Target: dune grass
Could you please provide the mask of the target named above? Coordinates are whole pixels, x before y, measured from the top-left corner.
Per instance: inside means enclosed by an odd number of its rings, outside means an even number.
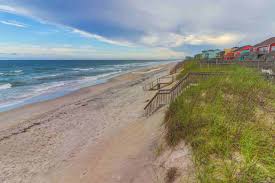
[[[269,82],[263,79],[257,71],[251,69],[238,66],[200,68],[197,63],[188,63],[180,77],[188,72],[195,71],[223,71],[231,74],[218,77],[213,77],[207,80],[199,81],[197,86],[188,87],[170,106],[165,118],[165,126],[167,130],[166,138],[167,142],[170,146],[175,146],[183,139],[192,146],[194,161],[197,169],[197,178],[199,182],[207,182],[211,183],[220,182],[246,182],[273,182],[275,179],[275,140],[274,142],[275,130],[274,126],[275,118],[275,87]]]
[[[187,61],[189,62],[185,62],[183,67],[184,67],[181,72],[178,76],[178,79],[183,77],[189,72],[226,72],[231,73],[240,68],[241,66],[235,64],[229,65],[200,65],[198,61]]]

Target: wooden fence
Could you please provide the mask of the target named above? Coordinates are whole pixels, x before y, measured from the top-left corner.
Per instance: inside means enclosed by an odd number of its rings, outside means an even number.
[[[149,116],[152,114],[161,107],[167,104],[168,104],[176,99],[176,97],[180,95],[184,89],[192,83],[197,83],[195,82],[199,79],[206,79],[210,76],[218,76],[223,75],[226,73],[219,72],[213,73],[215,72],[199,72],[197,73],[189,73],[186,75],[180,80],[179,80],[177,84],[170,89],[160,89],[148,103],[144,108],[146,117],[147,116]]]
[[[232,61],[215,60],[212,61],[202,60],[201,59],[200,64],[207,65],[214,65],[225,66],[229,65],[236,64],[244,66],[256,68],[260,69],[264,68],[265,69],[274,69],[275,67],[275,60],[271,61],[239,61],[232,60]]]

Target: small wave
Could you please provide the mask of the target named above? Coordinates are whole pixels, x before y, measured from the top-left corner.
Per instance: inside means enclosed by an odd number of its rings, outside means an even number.
[[[82,81],[92,81],[96,80],[107,79],[111,78],[111,77],[116,75],[122,72],[120,71],[116,71],[118,72],[112,72],[104,74],[102,74],[95,76],[83,77]]]
[[[4,75],[4,73],[0,73],[0,75]]]
[[[0,84],[0,90],[3,90],[11,88],[13,86],[9,83],[5,84]]]
[[[19,104],[23,101],[13,101],[1,102],[0,100],[0,111],[2,111],[2,109],[8,108],[15,105]]]
[[[11,72],[17,73],[20,73],[24,71],[22,70],[15,70]]]
[[[50,91],[50,90],[64,86],[66,83],[64,82],[55,82],[48,84],[43,84],[36,87],[38,88],[34,89],[34,90],[35,93],[40,92],[38,93],[43,92],[41,93],[45,92]]]
[[[0,75],[9,76],[15,76],[24,74],[23,71],[24,70],[13,70],[3,73],[0,74]]]
[[[117,70],[117,68],[111,67],[101,67],[103,68],[98,68],[95,70],[100,71],[113,71]]]
[[[49,74],[51,75],[47,75],[32,77],[35,79],[36,79],[40,80],[41,78],[41,80],[49,78],[53,78],[61,75],[63,74]]]
[[[74,71],[87,71],[94,70],[94,68],[73,68]]]

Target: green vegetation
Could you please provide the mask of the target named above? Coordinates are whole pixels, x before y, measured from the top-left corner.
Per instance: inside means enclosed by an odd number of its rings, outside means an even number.
[[[226,182],[231,183],[238,182],[273,182],[275,179],[275,142],[274,138],[275,134],[274,124],[275,120],[275,86],[261,77],[258,72],[252,69],[238,66],[237,65],[224,67],[209,67],[200,68],[198,64],[194,62],[190,62],[185,65],[180,77],[184,76],[187,72],[202,71],[222,71],[231,73],[223,76],[209,78],[208,80],[199,81],[198,85],[187,88],[177,100],[171,104],[165,118],[165,126],[167,130],[166,138],[167,142],[170,146],[176,146],[182,139],[191,145],[193,151],[194,161],[197,171],[197,178],[199,182]]]
[[[182,71],[178,76],[178,78],[182,78],[184,76],[189,72],[227,72],[234,73],[235,69],[237,69],[241,66],[235,65],[227,65],[221,66],[223,65],[212,66],[204,65],[200,65],[198,61],[189,61],[184,63],[184,67]]]

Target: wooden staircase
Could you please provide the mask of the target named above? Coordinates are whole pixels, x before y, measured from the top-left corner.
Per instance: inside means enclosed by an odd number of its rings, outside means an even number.
[[[201,79],[206,79],[212,76],[220,76],[225,74],[226,73],[218,72],[196,72],[192,73],[187,74],[181,79],[170,89],[160,89],[148,103],[144,108],[146,117],[151,115],[160,108],[165,105],[168,104],[176,99],[184,90],[186,88],[191,84],[196,82]]]

